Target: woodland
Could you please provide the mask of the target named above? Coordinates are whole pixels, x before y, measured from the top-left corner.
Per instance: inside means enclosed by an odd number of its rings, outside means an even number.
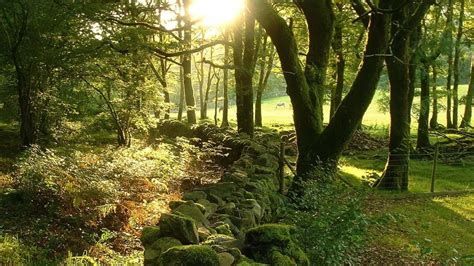
[[[474,135],[472,111],[474,95],[474,2],[468,0],[37,0],[0,0],[0,265],[375,265],[473,265],[474,261]]]

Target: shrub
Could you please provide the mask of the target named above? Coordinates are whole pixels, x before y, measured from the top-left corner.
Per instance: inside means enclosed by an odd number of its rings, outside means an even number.
[[[368,223],[367,217],[363,214],[361,206],[362,193],[357,192],[334,180],[328,177],[324,177],[317,180],[302,182],[303,191],[303,195],[293,199],[285,219],[289,222],[297,226],[298,238],[308,254],[312,263],[316,265],[332,265],[353,264],[355,259],[354,253],[362,246]]]

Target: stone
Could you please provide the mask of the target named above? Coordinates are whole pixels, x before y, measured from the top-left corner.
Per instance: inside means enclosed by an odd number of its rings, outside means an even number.
[[[203,207],[202,205],[198,206],[198,205],[190,201],[182,204],[177,207],[177,208],[173,209],[172,213],[176,214],[180,214],[189,218],[193,219],[197,226],[208,226],[209,222],[204,215],[202,211]]]
[[[226,223],[219,225],[214,228],[215,229],[217,233],[226,235],[231,236],[233,236],[233,234],[230,228],[230,225]]]
[[[183,199],[187,201],[190,200],[194,201],[195,202],[200,201],[198,200],[204,199],[204,201],[207,197],[207,194],[205,192],[201,191],[195,191],[191,192],[188,192],[183,195]]]
[[[199,237],[197,228],[195,222],[190,218],[181,215],[171,214],[162,214],[160,221],[160,233],[164,236],[174,237],[184,244],[197,244],[199,241]]]
[[[169,206],[171,210],[175,209],[181,205],[187,202],[182,200],[177,200],[175,201],[170,201],[168,205]]]
[[[230,253],[224,252],[223,253],[219,253],[218,256],[220,266],[232,266],[235,260],[235,259]]]
[[[254,212],[251,210],[245,210],[241,211],[241,217],[240,228],[252,228],[256,226],[257,226],[256,218]]]
[[[161,255],[163,253],[168,250],[168,249],[176,246],[180,246],[182,245],[180,241],[174,238],[168,237],[164,237],[157,240],[150,246],[145,249],[144,256],[144,260],[145,264],[149,264],[152,265]]]
[[[226,251],[233,248],[237,248],[238,249],[243,248],[243,241],[230,236],[219,234],[216,234],[209,236],[206,241],[201,244],[212,246],[216,251],[221,252]]]
[[[298,245],[293,237],[297,231],[294,226],[278,224],[266,224],[248,230],[245,236],[245,243],[244,253],[256,261],[266,263],[273,265],[310,265],[308,257]]]
[[[198,229],[198,233],[200,242],[202,242],[206,240],[212,233],[208,228],[204,227],[199,227]]]
[[[247,199],[241,202],[241,206],[242,208],[249,209],[253,212],[255,217],[257,221],[259,224],[263,216],[263,210],[262,208],[256,200],[252,199]]]
[[[236,211],[236,207],[235,203],[231,202],[227,203],[218,208],[217,213],[232,215],[235,215]]]
[[[219,256],[211,247],[203,245],[190,245],[186,246],[173,247],[169,249],[163,253],[159,260],[159,265],[166,266],[219,266]]]
[[[156,241],[160,236],[160,227],[156,226],[147,226],[149,227],[144,227],[142,230],[142,234],[140,238],[142,245],[146,247]]]
[[[213,214],[214,214],[218,207],[218,204],[214,203],[212,203],[206,199],[201,199],[197,201],[197,203],[203,206],[205,210],[204,212],[204,216],[207,218]]]

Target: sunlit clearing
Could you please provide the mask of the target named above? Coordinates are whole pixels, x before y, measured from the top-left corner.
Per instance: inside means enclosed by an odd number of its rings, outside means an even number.
[[[194,0],[190,8],[190,13],[193,19],[202,19],[203,23],[208,26],[220,26],[231,22],[237,18],[242,11],[244,6],[244,0]]]

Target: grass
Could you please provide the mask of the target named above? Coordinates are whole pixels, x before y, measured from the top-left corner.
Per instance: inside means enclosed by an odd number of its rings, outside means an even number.
[[[262,100],[262,113],[264,126],[272,127],[273,126],[289,125],[293,124],[293,117],[290,98],[287,96],[281,96],[279,97],[269,98]],[[363,119],[363,124],[372,128],[387,130],[390,119],[390,116],[388,110],[382,112],[379,103],[382,98],[384,93],[380,90],[378,90]],[[236,105],[231,105],[229,109],[229,119],[232,123],[236,121]],[[444,107],[442,107],[439,113],[439,124],[446,124],[446,112]],[[459,85],[459,97],[460,99],[467,94],[468,85]],[[325,122],[329,121],[329,113],[330,109],[329,102],[326,102],[323,108],[325,117],[324,118]],[[414,108],[419,107],[420,97],[416,96],[414,99]],[[213,119],[214,110],[213,108],[208,108],[208,116]],[[445,97],[440,96],[438,104],[445,105]],[[417,117],[413,117],[412,129],[416,131],[416,121]],[[460,115],[461,117],[464,113],[464,105],[459,105]],[[285,103],[285,107],[276,107],[277,103]],[[438,92],[444,92],[443,87],[438,87]]]
[[[371,214],[375,224],[370,231],[370,246],[388,247],[392,250],[404,253],[416,260],[427,261],[435,261],[439,263],[463,263],[470,266],[474,261],[474,216],[474,194],[453,197],[395,200],[379,199],[367,204],[372,205],[378,205]]]

